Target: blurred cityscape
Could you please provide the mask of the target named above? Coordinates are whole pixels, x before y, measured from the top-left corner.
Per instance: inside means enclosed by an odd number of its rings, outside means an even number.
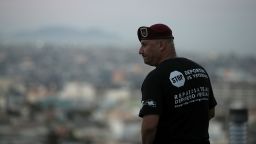
[[[144,78],[152,68],[144,64],[142,59],[138,54],[138,48],[119,48],[111,47],[99,48],[95,47],[63,46],[59,46],[47,44],[37,47],[33,45],[0,45],[0,144],[140,144],[140,118],[137,116],[140,108],[140,86]],[[199,55],[195,53],[183,52],[179,52],[178,55],[190,58],[204,66],[210,75],[214,91],[218,104],[216,108],[216,117],[210,121],[210,139],[213,144],[225,144],[229,143],[228,138],[229,114],[230,106],[238,104],[243,105],[247,107],[249,112],[248,127],[248,144],[256,144],[256,76],[256,59],[255,55],[248,56],[243,56],[235,54],[220,54],[214,53]]]

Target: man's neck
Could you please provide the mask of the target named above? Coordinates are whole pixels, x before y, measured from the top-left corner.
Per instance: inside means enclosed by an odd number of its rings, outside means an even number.
[[[165,56],[164,55],[160,61],[160,63],[166,60],[176,58],[176,54],[174,52],[173,54],[169,54]]]

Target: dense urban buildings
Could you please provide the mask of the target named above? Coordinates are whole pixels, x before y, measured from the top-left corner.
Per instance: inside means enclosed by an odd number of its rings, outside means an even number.
[[[94,47],[64,46],[44,45],[40,47],[36,47],[32,45],[23,45],[19,46],[11,45],[0,45],[0,144],[12,143],[15,144],[59,144],[63,143],[88,144],[138,144],[140,140],[140,120],[138,117],[138,113],[140,106],[140,86],[144,77],[152,67],[144,65],[138,54],[138,48],[118,48],[110,47],[102,48]],[[214,91],[218,104],[216,111],[216,117],[210,122],[210,133],[212,144],[227,144],[229,135],[228,131],[229,123],[229,110],[234,105],[243,106],[248,109],[248,144],[252,144],[256,142],[254,135],[256,134],[256,108],[255,104],[256,88],[256,58],[252,55],[242,56],[238,54],[226,54],[210,53],[202,55],[177,51],[178,55],[191,58],[203,65],[208,71],[212,81]]]

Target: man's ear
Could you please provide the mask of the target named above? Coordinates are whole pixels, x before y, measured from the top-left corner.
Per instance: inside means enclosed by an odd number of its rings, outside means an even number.
[[[161,40],[159,40],[159,47],[160,51],[163,51],[165,48],[165,43]]]

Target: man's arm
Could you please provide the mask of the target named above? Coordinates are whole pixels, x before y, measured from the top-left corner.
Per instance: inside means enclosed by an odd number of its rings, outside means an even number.
[[[145,115],[147,116],[143,116],[141,128],[142,144],[153,144],[153,143],[155,136],[157,128],[159,117],[158,115]]]
[[[212,119],[215,115],[215,107],[214,107],[210,109],[209,112],[209,120]]]

